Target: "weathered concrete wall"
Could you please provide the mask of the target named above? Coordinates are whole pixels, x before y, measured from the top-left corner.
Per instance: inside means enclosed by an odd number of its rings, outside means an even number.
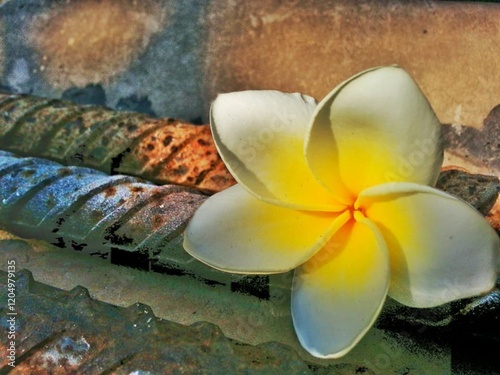
[[[240,0],[150,0],[144,1],[98,0],[9,0],[0,5],[0,83],[13,91],[52,97],[65,97],[96,102],[116,108],[135,109],[161,116],[171,116],[193,121],[206,121],[209,104],[218,92],[247,89],[274,89],[303,92],[320,98],[338,83],[362,69],[383,64],[400,64],[413,75],[425,91],[442,122],[479,126],[500,98],[500,4],[490,4],[419,1],[370,1],[324,0],[247,2]]]

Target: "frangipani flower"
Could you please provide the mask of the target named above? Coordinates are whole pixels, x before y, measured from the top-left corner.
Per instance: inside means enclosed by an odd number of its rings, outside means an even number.
[[[442,161],[439,121],[418,86],[404,70],[392,66],[367,70],[342,83],[317,104],[313,98],[298,94],[286,94],[275,91],[247,91],[219,95],[211,109],[212,132],[219,152],[238,184],[209,198],[195,214],[186,230],[184,247],[194,257],[218,269],[230,272],[264,274],[285,272],[296,268],[292,293],[292,319],[300,342],[314,357],[335,358],[344,355],[356,345],[376,320],[387,295],[406,305],[414,307],[430,307],[489,291],[495,284],[499,238],[483,217],[463,201],[431,187],[436,182]]]

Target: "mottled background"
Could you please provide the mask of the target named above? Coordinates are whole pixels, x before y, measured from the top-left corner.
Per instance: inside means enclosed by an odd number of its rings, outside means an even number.
[[[115,108],[136,110],[159,116],[177,117],[194,122],[206,122],[208,105],[219,92],[249,89],[273,89],[304,92],[319,99],[340,82],[357,72],[369,67],[385,64],[400,64],[412,74],[426,93],[442,122],[480,127],[484,119],[500,99],[500,8],[498,4],[469,2],[316,0],[248,2],[237,0],[147,0],[143,1],[123,0],[11,0],[4,1],[0,9],[0,83],[12,91],[103,104]]]

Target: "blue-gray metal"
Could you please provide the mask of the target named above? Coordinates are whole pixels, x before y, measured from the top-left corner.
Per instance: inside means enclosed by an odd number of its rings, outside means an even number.
[[[143,270],[195,277],[209,284],[223,284],[235,290],[266,298],[270,294],[266,277],[248,277],[220,272],[197,261],[187,254],[182,247],[183,232],[191,216],[207,197],[198,191],[175,185],[158,186],[135,177],[120,175],[110,176],[102,172],[88,168],[72,166],[68,167],[45,159],[26,157],[18,157],[10,152],[0,151],[0,227],[24,237],[43,239],[57,246],[83,252],[109,260],[113,263],[129,266]]]

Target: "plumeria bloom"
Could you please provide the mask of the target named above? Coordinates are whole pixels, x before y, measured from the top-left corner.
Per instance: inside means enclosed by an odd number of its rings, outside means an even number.
[[[195,214],[186,230],[184,247],[194,257],[215,268],[234,273],[264,274],[279,273],[295,269],[292,291],[292,317],[298,338],[304,348],[317,357],[336,358],[345,354],[359,342],[379,315],[387,295],[401,303],[413,307],[430,307],[489,291],[495,284],[499,237],[484,218],[468,204],[433,187],[439,175],[443,152],[440,140],[440,124],[424,95],[410,76],[401,68],[390,66],[364,71],[341,83],[318,104],[310,96],[272,91],[246,91],[219,95],[211,108],[212,132],[219,152],[238,184],[209,198]]]

